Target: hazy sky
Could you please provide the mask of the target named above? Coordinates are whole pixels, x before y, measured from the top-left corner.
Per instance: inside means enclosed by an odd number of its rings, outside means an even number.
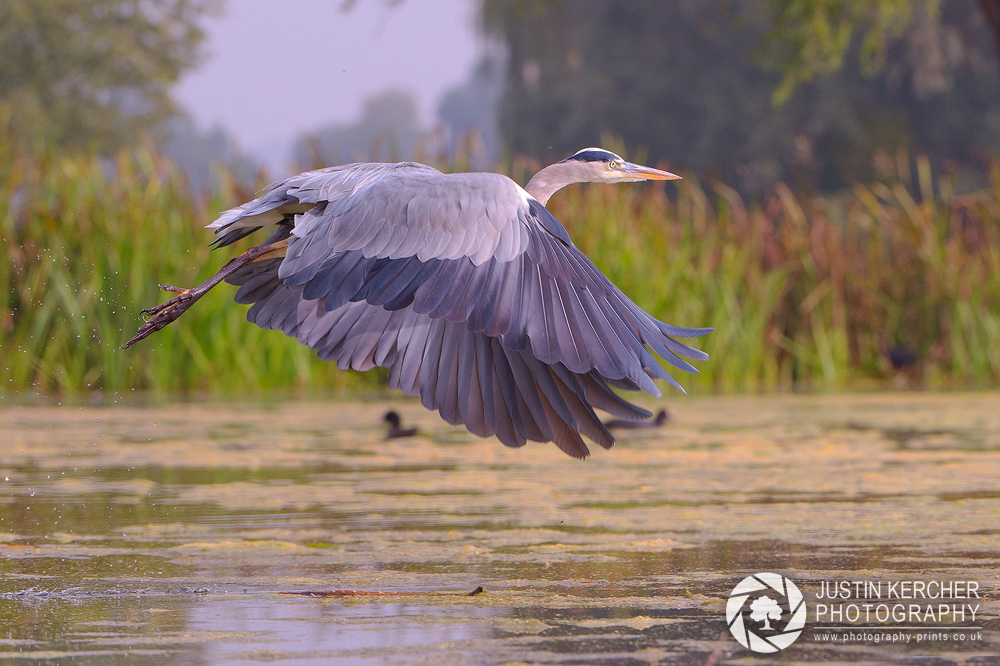
[[[238,140],[242,148],[275,168],[285,163],[291,141],[304,132],[331,122],[355,120],[366,97],[389,88],[410,89],[417,97],[424,122],[433,120],[441,93],[467,79],[483,50],[475,28],[477,2],[473,0],[406,0],[392,8],[383,0],[358,0],[351,11],[341,11],[342,0],[227,0],[224,15],[207,21],[206,58],[199,68],[183,77],[174,94],[203,130],[221,124]]]

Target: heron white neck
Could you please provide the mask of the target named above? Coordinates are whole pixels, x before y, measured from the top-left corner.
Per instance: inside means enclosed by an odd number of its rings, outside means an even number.
[[[542,169],[534,175],[525,188],[528,193],[542,204],[545,205],[554,192],[570,184],[586,182],[591,182],[593,174],[579,161],[563,161],[551,165]]]

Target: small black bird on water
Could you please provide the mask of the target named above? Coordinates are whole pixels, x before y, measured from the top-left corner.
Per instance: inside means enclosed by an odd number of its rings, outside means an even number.
[[[648,429],[661,427],[669,418],[667,411],[662,408],[655,416],[647,420],[635,421],[631,421],[619,419],[612,419],[604,424],[609,429]]]
[[[398,438],[411,437],[417,435],[418,431],[417,427],[409,428],[401,428],[401,419],[397,412],[391,410],[384,415],[383,419],[389,426],[385,440]]]

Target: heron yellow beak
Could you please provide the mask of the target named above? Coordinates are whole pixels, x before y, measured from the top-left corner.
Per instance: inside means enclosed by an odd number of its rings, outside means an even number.
[[[648,167],[638,165],[627,162],[622,171],[625,176],[630,180],[638,181],[649,180],[674,180],[681,179],[681,177],[672,173]]]

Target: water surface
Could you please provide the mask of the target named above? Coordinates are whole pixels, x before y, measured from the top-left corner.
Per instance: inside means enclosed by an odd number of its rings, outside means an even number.
[[[999,663],[1000,397],[996,394],[900,394],[881,395],[706,398],[670,401],[671,420],[661,430],[622,432],[617,447],[577,462],[547,444],[513,450],[453,428],[415,403],[290,402],[275,404],[178,404],[154,409],[0,406],[0,660],[78,664],[505,664],[699,664],[796,662]],[[751,653],[727,631],[725,608],[731,591],[746,575],[771,571],[795,580],[811,605],[822,580],[973,580],[980,586],[979,637],[891,644],[869,641],[827,643],[815,636],[812,608],[807,629],[791,647],[772,655]],[[423,431],[419,437],[385,442],[380,418],[390,405]]]

